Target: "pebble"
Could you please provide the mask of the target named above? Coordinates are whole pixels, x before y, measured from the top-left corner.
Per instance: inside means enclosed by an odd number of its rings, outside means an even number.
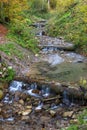
[[[53,118],[56,114],[56,111],[50,110],[50,114]]]
[[[24,101],[21,99],[20,98],[19,103],[22,105],[24,105]]]
[[[23,111],[22,114],[24,116],[26,116],[30,114],[32,110],[30,109]]]
[[[73,113],[73,111],[67,111],[69,112],[64,112],[63,117],[71,117]]]

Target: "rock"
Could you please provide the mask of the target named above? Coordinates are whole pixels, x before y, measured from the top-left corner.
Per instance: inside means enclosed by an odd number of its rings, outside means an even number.
[[[40,117],[41,122],[47,122],[51,119],[50,118],[49,116],[41,116],[41,119]]]
[[[32,109],[32,105],[28,106],[26,106],[26,109]]]
[[[61,125],[59,121],[57,121],[56,124],[56,128],[60,128]]]
[[[21,93],[20,98],[24,100],[24,101],[27,100],[27,97],[29,101],[31,97],[29,97],[29,95],[25,93]]]
[[[29,118],[29,116],[22,116],[21,120],[28,120]]]
[[[4,66],[3,71],[6,71],[6,67],[5,68]]]
[[[35,57],[38,57],[40,55],[36,54],[35,53]]]
[[[22,115],[25,116],[29,115],[30,114],[32,110],[31,109],[27,109],[29,110],[22,111]]]
[[[21,99],[20,98],[19,103],[22,105],[24,105],[24,101]]]
[[[0,90],[0,100],[3,98],[4,94],[2,90]]]
[[[32,90],[32,93],[39,94],[39,90],[35,89],[36,90]]]
[[[73,119],[75,120],[70,120],[70,123],[74,124],[78,124],[79,123],[78,119]]]
[[[71,117],[73,113],[73,111],[67,111],[69,112],[64,112],[63,117]]]
[[[0,83],[0,89],[4,90],[2,89],[7,88],[8,88],[8,83]]]
[[[12,69],[12,66],[8,66],[8,69]]]
[[[50,105],[51,104],[44,104],[43,109],[47,110],[48,108],[49,110]]]
[[[56,111],[52,110],[50,110],[50,114],[53,118],[56,114]]]
[[[3,72],[0,72],[0,76],[2,77]]]

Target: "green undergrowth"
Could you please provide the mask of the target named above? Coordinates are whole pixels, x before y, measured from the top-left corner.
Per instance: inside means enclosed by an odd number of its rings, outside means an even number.
[[[87,108],[84,108],[77,117],[78,119],[78,123],[72,124],[66,129],[61,129],[64,130],[87,130]]]
[[[15,75],[15,72],[11,66],[7,66],[3,61],[1,64],[0,62],[0,82],[7,82],[12,81]]]
[[[75,4],[74,2],[72,6],[71,5],[66,9],[61,12],[58,12],[58,10],[57,10],[57,14],[54,14],[54,17],[50,20],[49,21],[49,25],[47,26],[48,34],[55,37],[56,36],[60,37],[61,36],[68,41],[69,41],[75,44],[76,49],[81,51],[82,52],[87,55],[87,3],[83,0],[84,1],[80,0],[80,1],[77,0]]]
[[[4,44],[1,44],[0,47],[0,51],[2,51],[8,55],[9,56],[16,56],[20,59],[22,59],[23,56],[22,51],[17,48],[17,45],[11,42],[8,43]]]
[[[37,43],[38,45],[37,39],[35,39],[35,37],[33,33],[32,32],[32,27],[28,26],[31,24],[31,20],[30,19],[26,19],[22,21],[20,21],[18,20],[13,23],[12,22],[9,26],[9,32],[7,37],[12,41],[13,41],[20,45],[24,48],[26,48],[30,50],[35,53],[38,52],[39,48],[38,50]]]

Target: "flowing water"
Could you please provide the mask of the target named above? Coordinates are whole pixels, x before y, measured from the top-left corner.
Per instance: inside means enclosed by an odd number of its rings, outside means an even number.
[[[10,83],[8,91],[2,101],[4,105],[4,110],[6,105],[7,105],[5,112],[6,116],[0,116],[0,122],[12,122],[19,119],[22,116],[27,118],[23,120],[25,120],[29,117],[37,112],[42,110],[46,110],[45,116],[47,113],[47,111],[52,110],[58,111],[56,118],[60,120],[64,120],[63,115],[62,115],[58,113],[64,111],[63,109],[73,109],[73,107],[78,106],[78,107],[82,105],[87,104],[83,97],[79,98],[75,98],[73,95],[69,95],[68,91],[64,90],[62,93],[58,94],[48,85],[44,84],[44,83],[39,85],[35,82],[31,83],[27,83],[22,81],[19,81],[15,80]],[[83,77],[81,78],[87,77],[87,64],[86,60],[87,58],[69,50],[73,50],[73,45],[64,41],[64,40],[43,35],[45,23],[40,23],[42,22],[39,23],[34,25],[37,29],[35,33],[41,43],[40,44],[41,50],[39,55],[37,58],[36,62],[34,62],[34,66],[32,65],[31,69],[31,73],[29,72],[30,75],[33,75],[34,78],[45,77],[46,80],[57,82],[55,81],[68,82],[74,82],[79,81],[81,77]],[[56,115],[53,113],[50,115],[54,117],[51,118],[55,117],[52,114]],[[53,98],[57,96],[60,96],[57,98]],[[85,117],[84,118],[85,121],[87,118]],[[29,120],[28,118],[28,122],[29,124]],[[67,117],[66,120],[68,121]],[[49,118],[49,113],[48,116]],[[35,117],[37,116],[36,114]]]
[[[33,64],[35,65],[31,67],[31,72],[29,73],[34,76],[33,77],[37,77],[39,80],[39,77],[44,77],[45,79],[49,79],[49,81],[53,81],[70,82],[78,82],[82,76],[83,79],[87,77],[87,58],[79,54],[74,52],[74,45],[70,43],[64,41],[63,39],[59,38],[55,38],[43,35],[42,33],[43,27],[43,21],[42,23],[40,22],[37,27],[38,31],[39,29],[38,33],[39,35],[37,36],[40,41],[40,45],[39,46],[41,49],[39,56],[38,57],[39,59],[40,60]],[[32,73],[32,69],[34,74],[34,75]]]

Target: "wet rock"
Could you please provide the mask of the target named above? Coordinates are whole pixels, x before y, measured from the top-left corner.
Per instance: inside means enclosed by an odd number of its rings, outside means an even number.
[[[27,100],[28,98],[28,102],[29,101],[31,97],[27,94],[25,93],[21,93],[20,98],[24,100]]]
[[[3,98],[4,94],[2,90],[0,90],[0,100]]]
[[[40,101],[39,101],[38,105],[35,109],[36,112],[40,112],[41,111],[43,107],[43,103]]]
[[[26,116],[30,114],[32,110],[30,109],[23,111],[22,114],[24,116]]]
[[[36,90],[32,90],[32,93],[39,94],[39,90],[35,89]]]
[[[47,110],[48,108],[49,110],[50,105],[51,104],[44,104],[43,109]]]
[[[52,110],[49,111],[51,112],[49,112],[52,117],[54,117],[56,115],[56,111]]]
[[[21,92],[17,91],[16,90],[14,97],[15,95],[15,100],[18,100],[20,98]]]

